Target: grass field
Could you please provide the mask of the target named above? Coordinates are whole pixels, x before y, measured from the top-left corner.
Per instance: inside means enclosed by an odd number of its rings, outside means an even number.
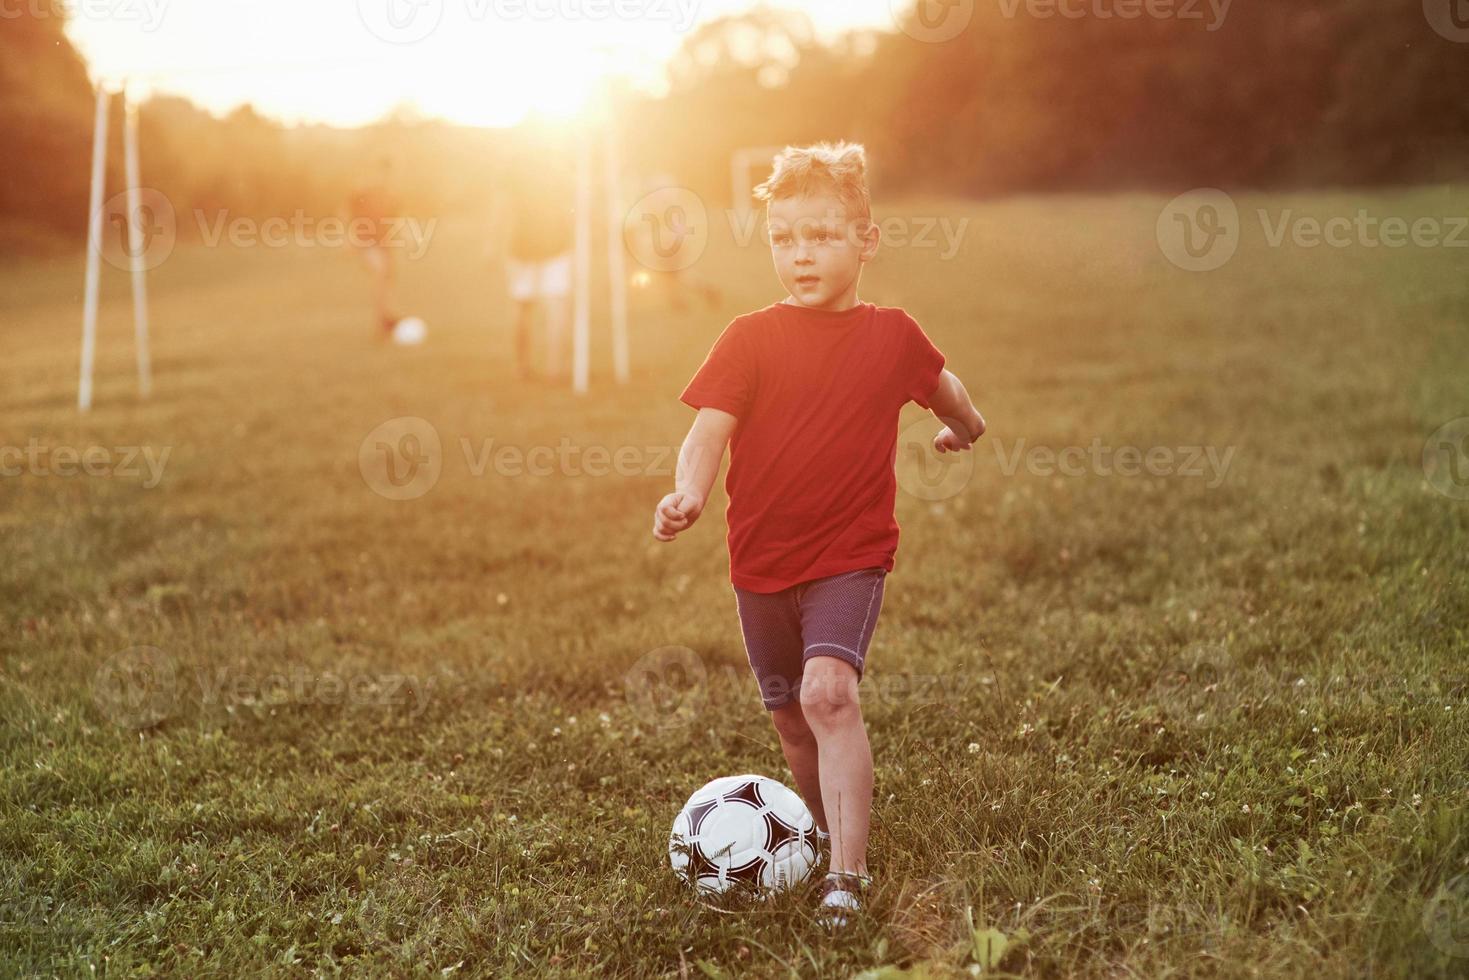
[[[0,397],[0,445],[35,456],[0,482],[0,974],[825,976],[1230,977],[1445,977],[1469,974],[1469,501],[1434,490],[1422,462],[1430,432],[1469,412],[1469,285],[1463,248],[1271,245],[1254,214],[1443,216],[1469,213],[1469,191],[1238,197],[1246,222],[1239,253],[1217,272],[1185,272],[1166,261],[1154,237],[1162,197],[1038,198],[983,204],[914,200],[885,213],[970,219],[960,252],[890,248],[866,274],[862,298],[912,311],[988,417],[986,443],[946,475],[901,452],[903,535],[863,686],[876,763],[872,917],[840,942],[817,927],[808,892],[745,910],[701,905],[667,870],[666,834],[679,805],[709,777],[752,770],[790,780],[748,675],[727,574],[721,489],[703,522],[670,546],[651,539],[651,515],[693,414],[676,397],[729,317],[781,298],[766,254],[718,234],[694,271],[721,282],[725,307],[676,313],[642,293],[634,304],[632,384],[615,387],[601,334],[588,398],[513,378],[504,292],[472,225],[443,224],[404,289],[432,331],[421,350],[371,343],[360,268],[336,250],[181,247],[152,277],[157,392],[145,403],[135,395],[125,277],[106,276],[95,410],[74,411],[81,260],[9,264],[0,275],[6,353]],[[414,500],[387,499],[374,429],[400,416],[425,419],[439,439],[437,484]],[[1088,462],[1079,476],[1054,471],[1045,450],[1172,449],[1173,470],[1126,475]],[[494,452],[568,446],[586,454],[537,474]],[[69,446],[111,475],[57,475]],[[1190,473],[1191,446],[1228,465]]]

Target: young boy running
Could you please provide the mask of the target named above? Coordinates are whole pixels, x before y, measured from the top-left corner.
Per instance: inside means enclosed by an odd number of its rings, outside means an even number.
[[[899,539],[894,465],[900,408],[912,399],[947,423],[933,441],[937,453],[965,450],[985,431],[985,421],[918,323],[902,310],[860,302],[857,293],[862,269],[877,253],[881,233],[871,217],[864,147],[846,142],[785,149],[755,196],[766,204],[770,248],[786,298],[729,323],[679,398],[699,412],[680,452],[674,491],[656,505],[653,535],[669,542],[700,518],[728,445],[732,456],[726,480],[730,575],[747,654],[794,778],[830,850],[830,869],[822,888],[822,913],[838,925],[860,908],[859,894],[869,881],[866,862],[873,769],[857,691]]]

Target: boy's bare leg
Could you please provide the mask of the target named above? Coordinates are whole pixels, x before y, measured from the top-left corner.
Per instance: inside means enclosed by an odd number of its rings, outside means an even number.
[[[850,664],[832,656],[815,656],[806,661],[801,684],[800,698],[803,715],[817,742],[820,790],[831,836],[831,871],[865,875],[873,779],[871,751],[858,700],[858,674]]]
[[[534,307],[531,302],[519,301],[516,305],[515,330],[515,352],[518,374],[523,379],[531,378],[534,374],[532,342]]]
[[[547,374],[552,381],[559,381],[570,376],[570,368],[566,365],[569,359],[570,298],[561,296],[549,296],[542,299],[545,311],[547,354]]]
[[[824,832],[828,831],[822,800],[817,741],[803,714],[800,703],[793,701],[771,712],[771,717],[780,739],[783,752],[794,777],[801,795],[814,818],[817,828]]]
[[[377,250],[379,254],[377,278],[376,300],[379,322],[383,324],[385,331],[390,331],[397,319],[395,299],[395,256],[386,248],[379,246]]]

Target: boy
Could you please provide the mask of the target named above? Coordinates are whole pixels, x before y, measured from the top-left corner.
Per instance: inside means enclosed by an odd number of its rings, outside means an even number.
[[[679,456],[675,490],[656,505],[653,535],[669,542],[699,519],[729,442],[732,456],[726,481],[730,573],[747,654],[794,778],[830,851],[830,871],[822,885],[822,913],[838,926],[860,908],[859,891],[868,884],[866,861],[873,767],[857,692],[897,545],[895,456],[899,410],[912,399],[947,423],[933,440],[937,452],[967,450],[986,428],[959,379],[944,369],[945,358],[906,312],[858,301],[861,269],[877,252],[881,232],[872,221],[863,146],[844,142],[786,149],[775,159],[774,173],[754,194],[766,204],[770,247],[786,299],[730,322],[679,399],[699,412]]]
[[[532,125],[527,142],[510,161],[505,174],[505,192],[497,211],[508,219],[509,229],[505,267],[509,295],[515,306],[515,356],[520,379],[537,380],[532,343],[537,305],[543,309],[545,330],[545,380],[553,384],[570,382],[569,350],[575,226],[573,209],[568,203],[575,180],[567,150],[552,134]]]
[[[399,318],[395,300],[396,274],[396,256],[390,234],[390,220],[404,212],[394,189],[394,170],[392,157],[385,155],[378,159],[376,176],[355,191],[348,200],[353,232],[352,242],[360,245],[360,256],[372,279],[376,331],[381,340],[390,339]]]

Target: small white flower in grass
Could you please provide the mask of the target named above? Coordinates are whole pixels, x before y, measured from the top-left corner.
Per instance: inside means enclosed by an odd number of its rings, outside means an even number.
[[[1415,807],[1419,806],[1422,802],[1422,798],[1421,794],[1415,793],[1412,797],[1411,801],[1411,805]]]
[[[975,754],[980,751],[980,747],[979,743],[972,742],[967,745],[967,751],[971,754]]]
[[[1251,813],[1251,809],[1250,805],[1246,803],[1241,805],[1241,812],[1247,814]]]
[[[604,725],[610,724],[611,720],[610,716],[605,712],[601,712],[603,713],[599,713],[599,721]]]
[[[561,729],[558,725],[557,727],[553,727],[552,734],[553,737],[559,736],[563,733]]]

